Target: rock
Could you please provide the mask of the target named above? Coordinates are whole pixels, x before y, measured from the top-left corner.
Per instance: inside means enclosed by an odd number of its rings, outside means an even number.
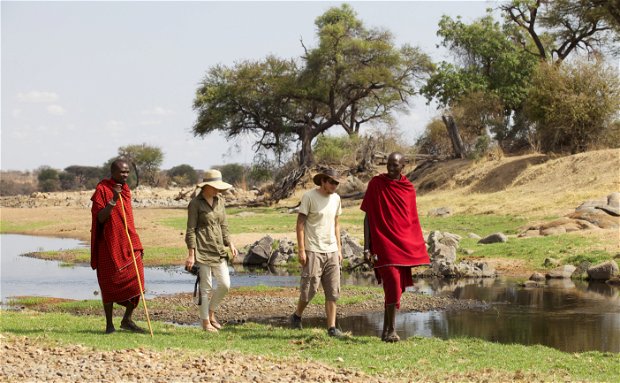
[[[610,260],[593,266],[587,269],[588,278],[592,280],[608,280],[615,276],[619,274],[619,269],[618,265],[614,260]]]
[[[482,237],[474,233],[468,233],[468,238],[477,239],[481,239]]]
[[[459,245],[460,236],[449,233],[445,233],[438,231],[431,231],[427,239],[429,246],[428,250],[432,262],[441,261],[452,262],[456,262],[456,251]]]
[[[617,209],[620,208],[620,192],[613,192],[607,196],[607,205]]]
[[[607,229],[614,229],[620,227],[620,218],[612,216],[604,211],[599,209],[586,209],[577,211],[567,216],[570,218],[583,221],[586,221],[600,228]]]
[[[549,279],[559,278],[562,279],[566,278],[570,278],[573,273],[576,269],[576,267],[572,265],[565,265],[556,268],[548,272],[545,276]]]
[[[272,251],[272,246],[274,241],[272,237],[268,235],[253,243],[255,244],[251,245],[247,255],[245,257],[243,263],[247,265],[259,265],[268,264]]]
[[[546,278],[543,274],[536,272],[529,277],[530,282],[531,281],[541,282],[546,280]]]
[[[614,276],[606,281],[607,284],[609,285],[616,286],[620,286],[620,276]]]
[[[363,246],[352,237],[344,230],[341,230],[341,246],[343,259],[349,260],[351,265],[356,265],[364,262],[363,255]]]
[[[554,258],[546,258],[544,261],[543,265],[546,267],[555,267],[560,266],[561,262],[558,260]]]
[[[587,274],[587,270],[591,265],[592,264],[588,261],[583,261],[579,263],[579,264],[571,277],[571,278],[580,279],[587,279],[588,275]]]
[[[427,216],[432,217],[447,217],[452,215],[452,209],[448,207],[441,207],[434,209],[430,210],[427,214]]]
[[[485,237],[478,241],[478,243],[483,244],[501,243],[509,241],[506,235],[500,232],[498,232]]]

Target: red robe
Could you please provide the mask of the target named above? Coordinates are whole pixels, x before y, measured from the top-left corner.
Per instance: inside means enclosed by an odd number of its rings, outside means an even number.
[[[91,238],[91,267],[97,270],[97,276],[102,295],[103,303],[140,299],[140,290],[132,257],[130,245],[126,234],[120,198],[122,199],[126,214],[128,230],[135,254],[142,287],[144,290],[144,272],[141,254],[143,248],[139,237],[136,232],[131,204],[131,193],[127,183],[123,185],[119,200],[113,208],[107,221],[103,224],[99,223],[97,216],[100,210],[104,208],[113,197],[113,188],[117,182],[111,179],[104,179],[97,186],[91,200],[93,202],[91,210],[92,215]]]
[[[399,180],[392,180],[385,173],[372,178],[368,185],[361,207],[366,212],[370,231],[370,249],[372,253],[378,255],[378,259],[374,268],[389,266],[403,266],[408,267],[431,264],[430,262],[418,217],[416,202],[416,194],[414,186],[403,174]]]

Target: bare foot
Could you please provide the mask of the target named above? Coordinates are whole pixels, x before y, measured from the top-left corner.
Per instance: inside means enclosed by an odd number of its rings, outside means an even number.
[[[145,330],[135,324],[136,323],[131,320],[127,320],[129,321],[122,321],[121,324],[121,328],[125,330],[127,330],[138,333],[145,333]]]

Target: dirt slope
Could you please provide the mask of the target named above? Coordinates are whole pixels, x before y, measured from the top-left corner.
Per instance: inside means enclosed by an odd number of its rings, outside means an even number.
[[[514,157],[507,157],[493,161],[456,160],[440,162],[420,173],[412,180],[420,195],[421,208],[429,209],[444,206],[452,207],[455,212],[478,214],[512,214],[533,216],[562,215],[573,210],[587,199],[600,199],[615,191],[620,191],[620,149],[608,149],[555,158],[546,155],[532,154]]]

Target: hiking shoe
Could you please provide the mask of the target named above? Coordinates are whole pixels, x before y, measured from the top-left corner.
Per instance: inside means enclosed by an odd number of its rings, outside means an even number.
[[[327,332],[330,337],[333,337],[340,338],[344,336],[344,334],[342,331],[335,327],[330,327]]]
[[[290,317],[290,324],[291,328],[301,330],[302,328],[302,318],[296,314],[294,312]]]

